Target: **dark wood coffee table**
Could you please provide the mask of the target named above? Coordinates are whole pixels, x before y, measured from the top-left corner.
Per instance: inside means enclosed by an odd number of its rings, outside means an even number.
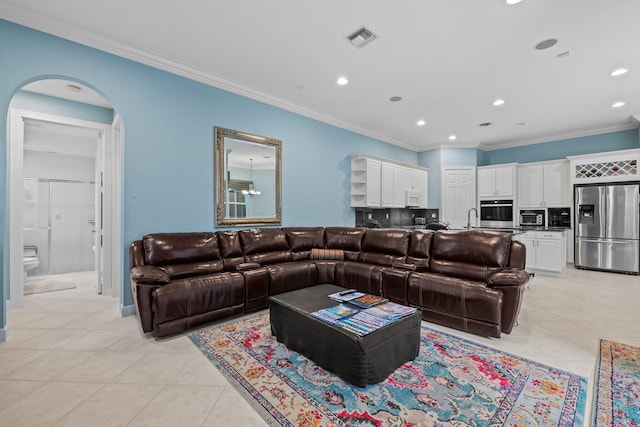
[[[345,289],[334,285],[324,284],[276,295],[270,297],[270,318],[272,334],[290,349],[299,353],[348,382],[359,387],[381,382],[402,364],[412,360],[418,355],[420,342],[420,326],[421,318],[419,312],[402,318],[367,335],[360,336],[318,319],[309,314],[317,310],[340,304],[330,299],[328,295]]]

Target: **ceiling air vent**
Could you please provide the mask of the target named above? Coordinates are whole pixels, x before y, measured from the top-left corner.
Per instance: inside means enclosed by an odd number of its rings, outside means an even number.
[[[373,32],[365,27],[362,27],[346,37],[348,41],[356,47],[361,48],[365,45],[375,40],[377,37]]]

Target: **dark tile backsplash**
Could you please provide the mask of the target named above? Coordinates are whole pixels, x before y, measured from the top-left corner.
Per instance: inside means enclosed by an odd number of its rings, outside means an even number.
[[[385,228],[397,226],[401,227],[414,225],[416,223],[415,218],[425,218],[425,221],[435,220],[439,220],[439,209],[389,208],[384,209],[362,208],[356,208],[356,212],[355,227],[371,227],[377,222],[381,228]]]

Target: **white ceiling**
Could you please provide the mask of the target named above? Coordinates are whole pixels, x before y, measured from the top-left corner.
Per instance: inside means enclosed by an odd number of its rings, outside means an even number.
[[[182,1],[154,0],[91,2],[80,0],[0,0],[0,17],[259,100],[410,149],[420,151],[443,146],[460,147],[500,148],[636,127],[640,111],[640,0],[526,0],[509,7],[504,0],[406,0],[399,2],[380,0],[308,0]],[[364,25],[379,37],[360,50],[348,43],[345,36]],[[534,45],[551,37],[559,41],[547,50],[536,50]],[[609,74],[619,66],[630,70],[618,78]],[[337,86],[336,79],[344,75],[350,80],[347,86]],[[506,104],[496,108],[491,103],[500,97]],[[616,110],[610,105],[619,100],[627,103]],[[391,96],[402,96],[401,102],[389,102]],[[427,120],[423,128],[416,125],[417,119]],[[454,142],[447,139],[452,133],[458,137]],[[477,125],[487,122],[493,123],[486,128]]]

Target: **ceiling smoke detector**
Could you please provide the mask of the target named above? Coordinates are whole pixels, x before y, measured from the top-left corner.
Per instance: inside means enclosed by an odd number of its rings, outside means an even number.
[[[367,44],[375,40],[377,37],[373,32],[365,27],[362,27],[346,37],[349,42],[356,47],[361,48]]]

